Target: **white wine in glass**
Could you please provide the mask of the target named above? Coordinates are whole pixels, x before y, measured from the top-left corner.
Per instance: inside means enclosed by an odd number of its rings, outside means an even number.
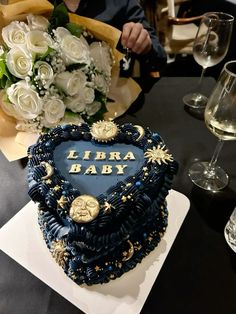
[[[215,192],[224,188],[228,183],[228,176],[223,169],[216,164],[218,159],[219,154],[222,148],[224,141],[232,140],[236,140],[236,60],[226,62],[214,89],[209,99],[204,113],[206,126],[219,140],[212,158],[210,162],[197,162],[193,164],[188,173],[193,183],[206,190],[213,191]]]
[[[228,51],[229,46],[233,27],[234,17],[231,15],[221,12],[209,12],[204,14],[202,18],[194,41],[193,50],[193,56],[195,60],[198,64],[202,66],[202,71],[200,79],[197,87],[196,88],[197,91],[186,95],[183,97],[183,101],[187,106],[198,109],[205,107],[207,102],[207,97],[201,93],[202,81],[203,76],[207,68],[215,65],[222,61],[226,55]]]

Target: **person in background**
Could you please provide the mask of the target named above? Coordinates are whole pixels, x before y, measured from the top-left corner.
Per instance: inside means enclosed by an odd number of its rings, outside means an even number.
[[[139,70],[140,76],[137,80],[144,92],[148,91],[158,78],[160,73],[166,64],[166,54],[158,39],[156,32],[149,24],[145,16],[143,8],[137,0],[98,0],[94,1],[84,0],[64,0],[65,5],[67,6],[68,10],[82,16],[93,18],[111,25],[122,31],[120,42],[120,47],[126,55],[125,61],[129,61],[128,63],[131,67],[124,67],[121,71],[121,75],[126,76],[132,76],[133,71],[134,59],[138,60],[140,68]],[[57,4],[63,1],[56,1]],[[54,4],[55,1],[50,1]]]

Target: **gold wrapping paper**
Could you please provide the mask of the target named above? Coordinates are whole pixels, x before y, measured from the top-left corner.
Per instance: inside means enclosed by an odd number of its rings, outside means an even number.
[[[140,86],[131,78],[119,78],[119,62],[123,56],[116,48],[118,42],[121,34],[119,30],[109,25],[99,21],[74,14],[69,14],[71,22],[84,26],[94,35],[96,39],[108,42],[112,50],[114,58],[114,64],[112,72],[112,79],[108,98],[113,101],[107,104],[107,108],[108,112],[105,114],[104,119],[112,120],[124,114],[126,111],[138,96],[141,91]],[[15,121],[13,118],[9,117],[0,109],[0,149],[9,161],[17,160],[26,156],[28,146],[35,143],[38,137],[38,135],[22,132],[18,132],[15,128]],[[44,0],[37,1],[33,0],[10,0],[7,5],[0,5],[0,28],[4,27],[14,20],[25,20],[27,15],[30,14],[49,16],[53,9],[53,6],[48,1]]]

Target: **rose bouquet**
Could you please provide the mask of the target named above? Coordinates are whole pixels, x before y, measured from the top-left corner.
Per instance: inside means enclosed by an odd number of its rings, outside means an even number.
[[[6,114],[12,116],[16,119],[16,130],[38,133],[46,128],[51,128],[57,125],[71,122],[78,123],[85,121],[89,123],[101,119],[106,111],[107,96],[109,91],[113,61],[112,50],[107,42],[96,39],[85,27],[69,22],[69,16],[64,6],[59,4],[54,10],[49,20],[43,16],[29,14],[26,21],[13,21],[2,29],[3,44],[0,48],[0,87],[2,91],[1,107]]]

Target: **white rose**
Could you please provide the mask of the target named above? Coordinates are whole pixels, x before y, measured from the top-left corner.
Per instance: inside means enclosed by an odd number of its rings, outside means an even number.
[[[37,30],[46,31],[48,29],[49,23],[49,22],[45,17],[38,15],[29,14],[27,17],[27,19],[28,25],[31,30]]]
[[[95,101],[92,103],[87,105],[86,107],[86,111],[87,115],[92,116],[98,112],[101,108],[101,106],[102,106],[100,102]]]
[[[89,104],[93,102],[95,98],[95,93],[93,88],[88,87],[84,87],[80,92],[79,94],[81,99],[84,103]]]
[[[11,74],[19,78],[23,79],[27,76],[31,74],[33,65],[32,56],[25,48],[21,47],[14,47],[7,53],[6,60],[7,67]]]
[[[79,112],[83,112],[85,109],[86,104],[83,102],[81,102],[81,97],[77,95],[76,95],[72,97],[66,97],[64,100],[64,102],[67,108],[76,113]]]
[[[45,88],[48,88],[53,81],[54,77],[54,73],[52,68],[47,62],[43,61],[37,61],[34,66],[37,70],[37,75],[40,80]]]
[[[16,119],[21,119],[21,117],[16,111],[14,105],[7,100],[7,96],[5,91],[3,89],[0,93],[0,99],[1,97],[0,105],[2,109],[8,116],[12,116]]]
[[[4,54],[4,50],[3,46],[0,46],[0,57]]]
[[[59,43],[59,49],[61,53],[62,57],[67,66],[74,63],[87,64],[89,65],[91,61],[89,52],[88,45],[85,44],[85,40],[83,37],[79,38],[70,34],[70,32],[65,29],[60,27],[59,29],[56,29],[55,34],[57,39]]]
[[[74,96],[76,94],[82,89],[83,89],[86,83],[86,75],[80,70],[76,70],[78,71],[70,72],[66,71],[58,74],[55,79],[55,85],[59,88],[63,90],[66,94],[70,96]]]
[[[48,47],[52,45],[52,43],[48,34],[42,31],[38,30],[31,30],[26,36],[26,43],[28,50],[32,53],[39,54],[41,55],[47,52],[48,48]]]
[[[95,66],[96,66],[99,71],[103,72],[108,76],[112,75],[111,74],[112,64],[112,60],[110,52],[110,47],[104,42],[92,42],[90,46],[90,56],[93,58]]]
[[[2,35],[3,39],[7,46],[11,48],[17,45],[25,45],[26,39],[26,34],[28,33],[29,29],[29,27],[23,22],[14,21],[2,29]]]
[[[24,81],[23,80],[16,83],[17,84],[13,84],[8,88],[7,89],[7,93],[9,100],[14,106],[14,108],[16,112],[21,118],[22,119],[33,119],[37,117],[42,111],[42,102],[37,92],[31,88],[31,86]]]
[[[65,106],[62,100],[60,99],[54,98],[52,98],[45,101],[43,108],[45,116],[45,120],[47,123],[47,125],[56,125],[64,115],[65,113]]]
[[[86,86],[85,86],[81,89],[80,89],[79,93],[74,96],[75,97],[69,97],[65,98],[65,104],[67,108],[74,112],[80,112],[84,111],[85,107],[87,104],[91,104],[94,101],[95,97],[94,89]]]
[[[69,35],[71,35],[70,31],[63,27],[58,27],[53,31],[54,33],[54,35],[57,41],[58,42],[60,43],[64,36]]]
[[[109,84],[105,77],[103,76],[105,75],[99,74],[95,74],[93,78],[93,81],[95,88],[102,92],[102,93],[106,95],[108,93],[109,89]]]

